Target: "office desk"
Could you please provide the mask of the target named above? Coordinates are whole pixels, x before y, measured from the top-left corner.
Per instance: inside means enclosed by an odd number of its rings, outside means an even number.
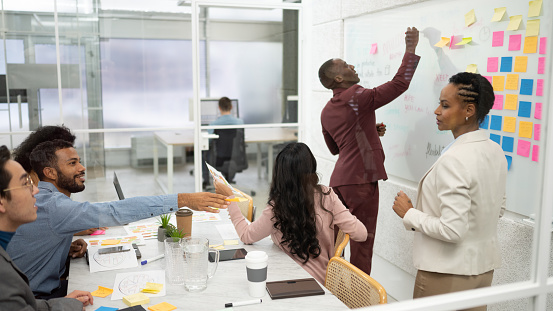
[[[173,193],[173,150],[174,146],[194,146],[194,130],[188,130],[186,131],[176,131],[154,132],[154,177],[157,182],[165,193]],[[258,176],[261,176],[261,143],[268,143],[268,178],[271,178],[273,166],[273,146],[278,143],[297,140],[297,129],[291,128],[245,128],[245,143],[257,143],[257,154]],[[159,165],[158,146],[157,141],[167,148],[167,187],[163,184],[159,178]]]
[[[255,299],[248,295],[248,286],[244,259],[220,262],[214,277],[208,280],[207,289],[202,292],[196,293],[187,292],[183,286],[166,284],[166,296],[150,298],[150,304],[144,306],[146,310],[148,306],[160,303],[165,301],[174,305],[180,310],[223,310],[225,303]],[[71,260],[69,280],[69,292],[76,289],[90,291],[96,290],[98,286],[113,288],[116,274],[135,271],[159,270],[164,268],[165,258],[136,268],[98,272],[91,274],[84,258]],[[233,310],[279,310],[295,311],[316,310],[320,311],[331,310],[349,310],[345,305],[325,289],[325,295],[273,300],[266,293],[261,304],[237,307]],[[269,237],[252,245],[242,245],[227,246],[228,249],[244,247],[247,251],[260,250],[266,251],[269,257],[268,268],[268,281],[276,281],[290,279],[309,278],[311,276],[276,246],[272,242]],[[221,211],[222,221],[216,222],[193,223],[192,236],[200,236],[208,238],[211,244],[219,244],[223,241],[214,225],[230,222],[227,211]],[[143,260],[164,252],[164,244],[155,240],[146,240],[146,246],[139,246]],[[111,295],[105,298],[94,297],[94,306],[88,306],[86,310],[94,310],[102,306],[123,308],[127,306],[120,300],[111,301]],[[121,226],[107,229],[106,234],[114,236],[124,234],[124,230]]]

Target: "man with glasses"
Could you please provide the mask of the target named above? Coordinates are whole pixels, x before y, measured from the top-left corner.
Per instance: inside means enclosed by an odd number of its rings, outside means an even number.
[[[0,310],[82,310],[85,305],[92,304],[93,299],[89,292],[79,291],[74,291],[65,298],[53,299],[49,301],[41,300],[36,300],[29,286],[27,276],[19,270],[5,250],[8,244],[19,226],[34,221],[37,217],[37,209],[34,196],[38,193],[38,189],[34,186],[30,177],[20,164],[10,159],[10,153],[6,146],[0,146],[0,277]]]
[[[41,181],[38,186],[41,192],[37,195],[38,217],[36,222],[20,226],[8,248],[8,252],[29,278],[31,287],[36,296],[46,299],[63,296],[67,289],[67,281],[59,281],[65,269],[65,261],[71,242],[73,234],[88,228],[106,226],[116,226],[159,215],[177,211],[179,207],[187,206],[192,209],[213,212],[218,212],[218,208],[226,208],[225,196],[212,193],[183,193],[158,196],[138,197],[117,201],[97,203],[71,201],[70,195],[85,190],[85,167],[81,165],[79,156],[71,143],[61,140],[54,140],[39,144],[30,155],[31,165]]]

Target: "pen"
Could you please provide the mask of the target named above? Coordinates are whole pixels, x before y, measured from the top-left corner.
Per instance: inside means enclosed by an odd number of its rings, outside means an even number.
[[[240,302],[228,303],[225,304],[225,308],[232,307],[248,305],[262,303],[262,299],[256,299],[252,300],[244,301]]]
[[[152,258],[141,261],[141,265],[144,265],[150,262],[152,262],[163,258],[164,256],[164,254],[160,254],[160,255],[153,257]]]

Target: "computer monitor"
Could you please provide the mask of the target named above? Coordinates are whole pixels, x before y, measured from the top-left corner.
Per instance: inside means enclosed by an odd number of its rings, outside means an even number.
[[[201,125],[208,125],[220,116],[220,111],[218,106],[219,98],[204,98],[200,100],[201,118]],[[239,108],[237,99],[231,99],[232,106],[231,113],[234,117],[239,118]]]

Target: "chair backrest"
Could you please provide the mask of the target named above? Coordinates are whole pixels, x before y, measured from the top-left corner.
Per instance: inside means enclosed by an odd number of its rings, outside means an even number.
[[[336,238],[335,245],[335,252],[334,256],[338,257],[342,257],[342,254],[346,246],[349,242],[350,238],[349,234],[344,233],[344,232],[340,229]]]
[[[219,135],[219,138],[215,140],[214,144],[215,146],[215,157],[231,159],[227,161],[229,162],[222,165],[226,168],[220,170],[228,171],[232,175],[237,172],[240,172],[248,168],[248,164],[246,152],[244,129],[240,128],[241,129],[218,129],[214,130],[215,134]],[[215,168],[220,169],[220,166]]]

